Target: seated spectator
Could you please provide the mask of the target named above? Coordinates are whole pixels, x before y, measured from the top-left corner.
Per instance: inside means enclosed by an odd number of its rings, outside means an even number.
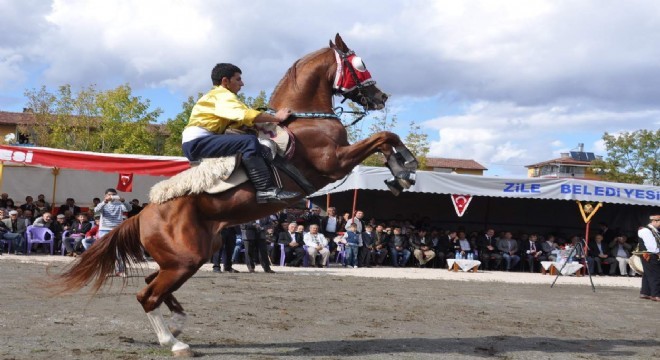
[[[79,213],[69,230],[68,236],[62,240],[66,250],[68,256],[77,256],[76,250],[82,243],[85,238],[85,234],[90,231],[92,227],[92,223],[88,221],[85,213]]]
[[[466,231],[457,231],[457,237],[453,241],[454,250],[460,252],[461,258],[466,259],[467,255],[470,254],[474,255],[475,245],[468,240],[466,236]]]
[[[37,203],[43,203],[44,208],[45,206],[45,211],[50,211],[51,209],[51,204],[46,201],[45,196],[44,194],[39,194],[37,197]]]
[[[35,219],[32,225],[36,227],[45,227],[51,229],[52,226],[55,221],[53,221],[52,215],[50,212],[46,212],[39,217]],[[34,251],[39,244],[36,245],[35,244],[31,250],[32,251]],[[57,247],[55,243],[55,239],[53,239],[54,243],[54,248],[58,248]],[[43,248],[45,252],[45,245]],[[45,239],[48,240],[50,239]]]
[[[100,216],[95,216],[94,219],[94,224],[89,231],[85,233],[85,237],[83,241],[82,240],[82,244],[85,250],[87,250],[96,240],[100,225]]]
[[[2,239],[10,241],[16,255],[22,254],[25,247],[25,235],[26,229],[25,222],[20,220],[18,217],[18,212],[15,210],[10,210],[8,219],[3,219],[0,223],[0,232]]]
[[[585,244],[583,240],[577,235],[573,235],[570,239],[570,246],[574,248],[573,260],[578,262],[582,264],[589,269],[593,268],[593,260],[585,251]]]
[[[15,204],[14,203],[13,199],[10,198],[6,200],[6,204],[5,209],[8,210],[15,210],[16,208]]]
[[[75,200],[72,198],[67,198],[65,204],[61,205],[59,208],[58,214],[64,214],[67,210],[71,211],[71,214],[77,214],[81,212],[81,210],[79,206],[75,205]]]
[[[4,208],[3,209],[7,207],[7,201],[9,198],[8,194],[7,193],[4,193],[0,194],[0,208]]]
[[[498,249],[500,253],[505,261],[506,267],[505,271],[511,271],[519,262],[521,258],[517,255],[518,249],[518,244],[516,240],[512,238],[512,234],[510,231],[506,231],[503,236],[498,242]]]
[[[50,210],[49,206],[48,208],[45,201],[41,200],[37,200],[35,203],[36,206],[35,213],[38,217],[39,216],[44,213],[50,211]],[[31,210],[27,210],[25,211],[29,211]]]
[[[627,273],[629,277],[630,276],[634,276],[636,274],[632,268],[628,271],[628,259],[630,258],[632,249],[631,245],[627,243],[627,236],[616,236],[612,242],[611,250],[611,254],[615,259],[619,266],[620,276],[626,276]],[[616,273],[614,271],[610,271],[610,275],[614,275]],[[613,263],[610,268],[616,268]]]
[[[19,216],[19,220],[23,221],[24,222],[26,227],[32,225],[34,218],[31,211],[28,211],[30,210],[24,212]]]
[[[401,227],[396,225],[393,229],[393,233],[389,240],[390,251],[391,261],[393,267],[405,267],[411,255],[409,248],[409,242],[407,237],[401,233]],[[399,254],[403,255],[399,261]]]
[[[382,266],[388,254],[389,242],[389,235],[385,231],[383,225],[377,225],[373,234],[372,238],[373,242],[372,242],[370,250],[370,257],[374,262],[376,266]]]
[[[521,247],[522,253],[524,256],[528,265],[530,272],[536,272],[536,264],[540,264],[541,261],[547,260],[547,256],[543,255],[542,244],[538,240],[538,234],[532,234],[528,236],[527,241],[523,242]]]
[[[5,219],[7,219],[9,217],[8,214],[9,211],[2,208],[0,208],[0,220]]]
[[[455,257],[454,252],[454,247],[453,243],[456,238],[456,231],[453,230],[446,233],[438,232],[439,236],[434,240],[434,250],[436,255],[436,259],[440,260],[439,267],[446,267],[446,259],[452,259]]]
[[[55,234],[55,243],[54,241],[55,248],[60,248],[62,245],[62,236],[65,231],[69,231],[71,225],[67,221],[65,214],[58,214],[56,217],[56,221],[52,222],[49,227],[51,231]]]
[[[616,263],[616,259],[610,255],[610,245],[603,242],[604,238],[602,234],[598,234],[594,236],[594,241],[589,242],[589,247],[588,254],[593,260],[589,269],[589,273],[592,274],[605,275],[602,266],[604,264],[609,264],[609,274],[614,275],[616,271],[616,267],[614,264]]]
[[[279,255],[279,246],[277,246],[277,239],[275,236],[274,229],[272,225],[266,227],[263,234],[267,249],[268,256],[271,264],[279,264],[279,262],[272,261],[277,258],[274,256]]]
[[[556,252],[558,248],[557,244],[554,242],[555,238],[553,235],[549,234],[546,238],[546,240],[541,244],[542,248],[543,254],[549,261],[557,261],[557,256]]]
[[[503,258],[497,248],[497,239],[494,237],[495,233],[495,229],[488,229],[484,235],[478,237],[477,242],[477,248],[479,252],[479,259],[482,263],[483,270],[491,270],[491,261],[493,265],[492,269],[500,270],[501,263]]]
[[[29,210],[35,213],[37,209],[36,205],[33,200],[32,196],[27,196],[25,199],[26,202],[20,206],[20,207],[22,211]],[[9,204],[8,207],[9,209]]]
[[[427,263],[434,259],[435,255],[435,251],[433,249],[433,244],[431,240],[427,235],[427,229],[420,229],[416,235],[412,237],[411,243],[414,249],[413,254],[419,263],[419,267],[426,267]]]
[[[308,252],[310,266],[316,266],[316,256],[320,254],[322,258],[320,264],[318,264],[318,267],[322,267],[328,262],[328,258],[330,253],[326,247],[328,243],[324,236],[319,233],[319,226],[315,224],[312,224],[309,229],[310,231],[304,235],[303,239],[304,243],[307,247],[307,254]]]
[[[278,244],[283,244],[285,253],[285,263],[289,266],[299,267],[302,263],[305,252],[303,248],[303,233],[296,232],[297,224],[293,222],[287,225],[287,231],[280,232],[278,239]]]

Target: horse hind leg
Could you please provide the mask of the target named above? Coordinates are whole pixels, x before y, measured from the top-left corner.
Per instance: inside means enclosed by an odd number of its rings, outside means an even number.
[[[137,294],[137,299],[142,305],[145,312],[156,333],[160,345],[165,346],[171,346],[171,350],[174,356],[179,357],[192,357],[194,355],[189,346],[176,338],[169,329],[159,309],[161,303],[196,272],[197,268],[187,268],[183,269],[173,270],[160,269],[147,286]]]
[[[178,301],[173,294],[167,294],[163,299],[163,301],[171,312],[171,315],[169,323],[168,328],[174,337],[178,337],[182,332],[185,326],[187,316],[184,311],[181,305]],[[144,278],[147,285],[151,283],[156,276],[157,276],[159,272],[158,270]]]

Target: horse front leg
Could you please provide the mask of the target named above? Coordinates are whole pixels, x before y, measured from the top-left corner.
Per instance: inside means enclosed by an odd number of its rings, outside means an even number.
[[[377,152],[381,152],[387,159],[395,152],[393,147],[404,146],[398,135],[390,132],[380,132],[349,146],[340,147],[337,151],[337,156],[339,163],[337,170],[341,177],[350,171],[371,155]]]
[[[414,185],[416,179],[415,174],[418,163],[411,151],[405,146],[397,135],[390,132],[380,132],[370,137],[355,144],[342,148],[338,151],[341,167],[341,171],[345,173],[349,171],[369,156],[377,151],[382,153],[387,160],[385,165],[389,168],[394,177],[385,181],[386,185],[394,195],[398,196],[403,189],[407,189]]]

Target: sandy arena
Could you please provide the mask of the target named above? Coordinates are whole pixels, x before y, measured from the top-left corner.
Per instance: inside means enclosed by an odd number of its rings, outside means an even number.
[[[592,292],[588,277],[560,277],[554,288],[549,288],[554,277],[539,274],[494,272],[482,273],[455,273],[439,269],[392,268],[348,269],[333,266],[329,269],[273,267],[277,274],[254,273],[215,274],[207,264],[175,294],[190,316],[181,340],[188,343],[199,357],[217,359],[488,359],[656,359],[660,357],[660,303],[638,299],[640,278],[614,277],[593,277],[597,292]],[[71,259],[59,256],[21,256],[1,255],[0,270],[2,275],[0,315],[0,359],[153,359],[170,358],[170,350],[157,344],[156,337],[135,297],[136,291],[143,286],[143,277],[133,276],[122,293],[118,281],[91,300],[86,292],[62,297],[50,297],[35,279],[46,279],[46,264],[51,264],[50,272],[58,272]],[[245,266],[237,265],[237,270],[246,271]]]

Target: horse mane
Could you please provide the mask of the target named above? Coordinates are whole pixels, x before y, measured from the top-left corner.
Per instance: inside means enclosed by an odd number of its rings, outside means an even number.
[[[270,97],[277,92],[282,86],[289,81],[291,81],[292,85],[295,90],[299,90],[298,81],[298,69],[307,65],[311,61],[317,57],[333,49],[329,48],[323,48],[308,54],[297,60],[293,64],[287,71],[282,79],[278,83],[274,89]]]

